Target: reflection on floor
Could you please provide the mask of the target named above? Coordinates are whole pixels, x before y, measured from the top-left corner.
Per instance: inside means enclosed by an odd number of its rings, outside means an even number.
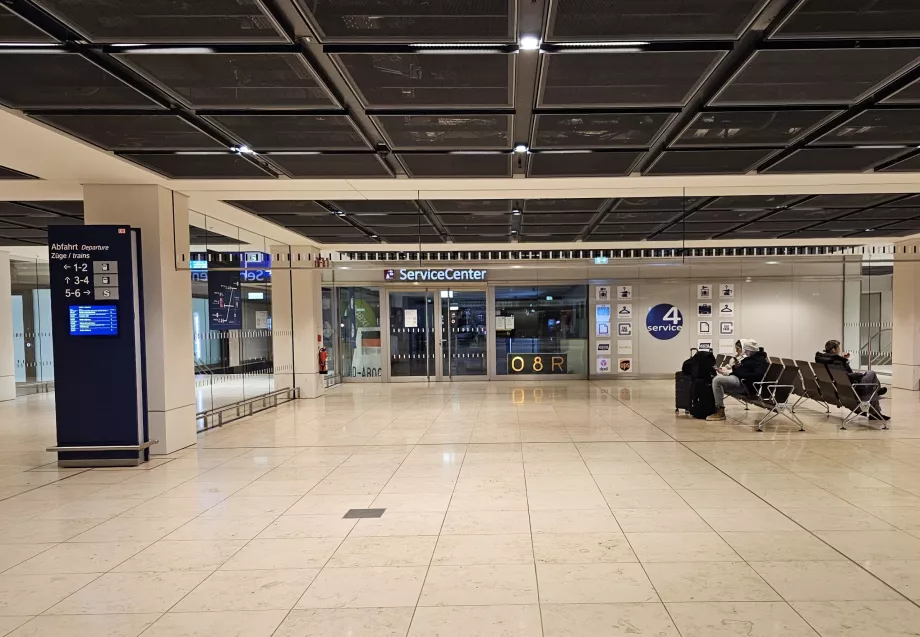
[[[709,424],[674,415],[672,386],[664,382],[341,385],[321,400],[295,402],[200,436],[199,445],[133,470],[58,471],[42,449],[53,440],[53,395],[34,396],[0,404],[0,538],[0,636],[113,636],[359,637],[428,636],[578,637],[644,635],[663,637],[781,636],[864,637],[916,635],[920,621],[920,412],[916,394],[894,391],[892,429],[838,428],[839,418],[800,408],[807,432],[783,422],[757,434],[751,426],[757,413],[731,405],[726,424]],[[349,508],[386,508],[380,519],[342,519]]]

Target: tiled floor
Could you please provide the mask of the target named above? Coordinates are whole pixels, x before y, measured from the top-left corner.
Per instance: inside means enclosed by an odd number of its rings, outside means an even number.
[[[920,634],[920,403],[916,394],[894,391],[892,429],[838,428],[839,414],[827,417],[809,405],[799,410],[806,432],[782,421],[757,434],[751,426],[758,412],[732,405],[727,424],[709,424],[674,415],[671,384],[654,382],[589,382],[344,385],[317,401],[299,401],[202,435],[199,445],[133,470],[58,470],[43,449],[53,441],[53,394],[0,404],[0,635],[19,637],[397,637],[627,637],[888,637]],[[348,508],[386,508],[380,519],[342,519]]]

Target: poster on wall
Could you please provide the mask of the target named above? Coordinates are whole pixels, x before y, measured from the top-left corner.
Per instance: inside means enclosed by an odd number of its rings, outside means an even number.
[[[414,328],[418,327],[418,311],[415,309],[404,309],[404,328]]]
[[[709,303],[699,303],[698,306],[698,316],[701,318],[711,317],[713,314],[712,305]]]
[[[712,321],[698,321],[698,331],[699,335],[703,336],[707,336],[712,334]]]
[[[609,355],[611,351],[611,340],[599,340],[596,344],[596,355],[601,356]]]
[[[597,368],[597,373],[610,373],[611,369],[611,359],[608,357],[598,357],[596,362]]]
[[[723,302],[718,303],[719,311],[719,316],[722,318],[734,318],[734,302]]]
[[[697,344],[697,349],[701,351],[705,350],[706,351],[711,351],[713,348],[713,340],[699,340]]]
[[[595,309],[596,318],[596,322],[601,323],[609,323],[611,315],[611,305],[607,304],[598,304]]]
[[[626,319],[632,319],[633,315],[632,304],[617,304],[617,318],[621,320]]]
[[[622,301],[623,300],[630,300],[633,298],[632,293],[632,286],[619,286],[617,289],[617,299]]]
[[[720,335],[727,336],[734,335],[734,321],[720,321]]]
[[[735,293],[735,284],[724,284],[720,286],[720,291],[719,295],[721,299],[734,299]]]
[[[255,329],[269,329],[269,311],[255,311]]]
[[[632,358],[619,358],[618,361],[617,370],[622,373],[631,372],[632,370]]]
[[[701,284],[697,286],[698,290],[698,300],[711,300],[713,296],[712,292],[713,288],[712,284]]]
[[[631,340],[617,340],[617,354],[620,356],[633,354],[633,344]]]
[[[617,323],[617,334],[620,336],[632,336],[632,323]]]
[[[730,355],[735,354],[735,339],[719,339],[719,354],[725,354]]]
[[[610,336],[610,323],[596,323],[596,336]]]
[[[596,286],[596,301],[610,301],[610,293],[611,289],[610,286]]]

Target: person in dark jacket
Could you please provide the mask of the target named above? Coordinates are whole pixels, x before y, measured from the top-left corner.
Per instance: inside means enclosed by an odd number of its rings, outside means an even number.
[[[752,339],[743,339],[736,342],[736,350],[740,351],[741,357],[738,363],[732,367],[730,373],[723,368],[712,382],[716,412],[707,418],[707,421],[726,421],[724,402],[725,395],[745,395],[754,393],[756,389],[753,384],[763,379],[769,367],[769,362],[766,354],[756,341]]]
[[[881,413],[879,397],[887,393],[887,388],[882,387],[877,375],[874,371],[854,371],[851,367],[849,359],[850,353],[841,353],[841,343],[836,340],[830,340],[826,342],[824,351],[815,353],[815,363],[840,368],[845,370],[852,383],[859,386],[853,387],[862,400],[871,400],[872,410],[869,415],[869,420],[889,420],[889,417]]]

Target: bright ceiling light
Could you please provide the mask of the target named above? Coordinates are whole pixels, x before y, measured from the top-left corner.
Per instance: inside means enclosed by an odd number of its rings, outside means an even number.
[[[512,211],[512,215],[515,216],[519,216],[521,215],[521,211],[518,209],[516,209]]]
[[[242,154],[254,154],[254,151],[250,147],[245,145],[240,145],[242,146],[234,147],[232,150],[237,153]]]
[[[520,154],[527,153],[529,149],[527,145],[525,144],[517,144],[514,148],[514,152]]]
[[[539,50],[541,42],[540,39],[535,36],[523,36],[520,40],[519,44],[521,50],[527,50],[525,51],[535,50]]]

